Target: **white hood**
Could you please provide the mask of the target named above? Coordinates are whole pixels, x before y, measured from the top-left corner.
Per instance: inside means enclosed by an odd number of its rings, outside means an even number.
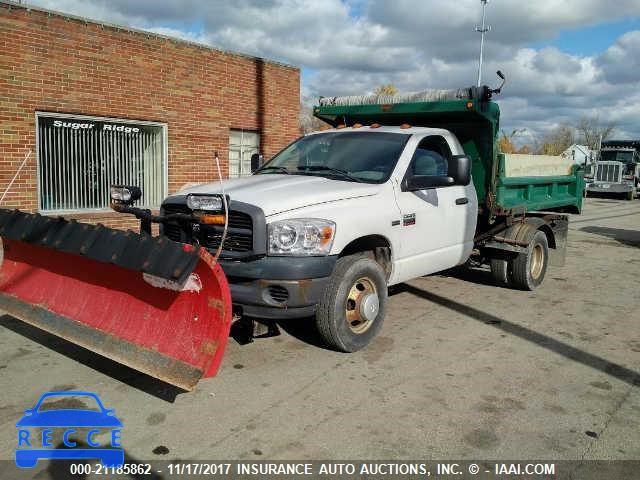
[[[335,180],[317,176],[274,174],[260,174],[247,177],[224,181],[224,189],[231,199],[260,207],[266,216],[272,215],[300,208],[329,202],[374,195],[379,192],[381,185],[375,184],[368,184]],[[221,193],[220,182],[192,186],[179,191],[174,195],[185,195],[189,193]]]

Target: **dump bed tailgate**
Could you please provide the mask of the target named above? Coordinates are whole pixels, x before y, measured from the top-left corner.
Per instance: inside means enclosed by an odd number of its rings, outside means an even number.
[[[498,158],[499,164],[496,186],[496,204],[505,209],[512,209],[528,211],[557,210],[579,213],[582,208],[584,185],[582,170],[570,160],[559,156],[499,154]]]

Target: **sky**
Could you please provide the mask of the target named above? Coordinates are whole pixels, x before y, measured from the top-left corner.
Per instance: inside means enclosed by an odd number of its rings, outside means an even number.
[[[369,93],[379,85],[392,83],[402,92],[466,87],[476,84],[480,36],[474,29],[481,21],[481,0],[193,0],[27,0],[33,5],[203,43],[218,48],[262,57],[298,66],[301,70],[301,95],[304,102],[311,103],[319,96]],[[507,134],[521,128],[519,143],[538,143],[546,133],[561,124],[574,125],[583,117],[596,117],[603,123],[616,123],[615,138],[640,138],[640,0],[539,0],[535,2],[516,0],[490,0],[486,8],[486,21],[491,27],[485,38],[483,83],[495,86],[499,82],[494,72],[499,69],[507,76],[507,83],[498,101],[502,111],[502,125]]]

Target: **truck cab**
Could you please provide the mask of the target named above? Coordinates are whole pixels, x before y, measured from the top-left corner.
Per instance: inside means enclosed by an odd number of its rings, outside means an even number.
[[[602,144],[599,160],[596,164],[594,177],[587,188],[587,192],[614,194],[621,194],[628,200],[633,200],[640,189],[640,142],[628,141],[607,141]]]

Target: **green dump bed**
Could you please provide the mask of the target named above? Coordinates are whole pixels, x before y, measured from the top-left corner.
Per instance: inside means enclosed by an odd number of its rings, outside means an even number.
[[[571,159],[538,155],[510,155],[498,154],[498,169],[495,185],[495,194],[496,204],[503,209],[534,211],[556,210],[577,213],[581,212],[584,187],[583,173],[580,167],[573,163]],[[519,163],[523,166],[516,172],[509,172],[508,162]],[[545,165],[541,169],[540,164],[548,160],[556,161]]]
[[[496,143],[499,130],[500,111],[498,105],[490,99],[491,93],[487,87],[423,92],[415,94],[388,96],[321,97],[319,106],[314,107],[314,116],[335,127],[340,124],[351,125],[357,123],[368,125],[375,123],[390,126],[406,124],[447,129],[456,135],[466,153],[472,160],[472,174],[480,205],[493,215],[504,215],[512,211],[532,211],[549,210],[577,212],[581,210],[584,185],[582,173],[578,166],[568,166],[558,174],[547,175],[536,166],[536,156],[532,155],[527,159],[516,159],[498,153]],[[510,168],[513,163],[527,168]]]

